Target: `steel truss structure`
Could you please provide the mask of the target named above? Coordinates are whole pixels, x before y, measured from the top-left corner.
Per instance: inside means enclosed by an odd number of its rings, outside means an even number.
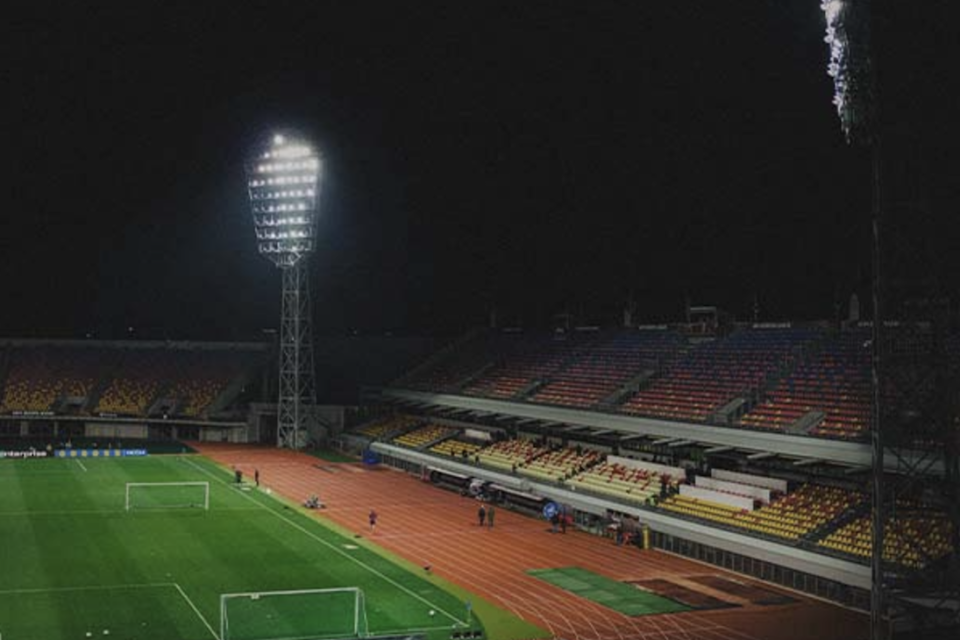
[[[278,447],[299,448],[306,444],[306,436],[315,424],[316,389],[312,332],[312,313],[307,260],[300,260],[296,264],[282,269],[282,305],[279,351]]]
[[[884,253],[889,285],[881,288],[889,320],[878,331],[883,365],[879,372],[877,393],[882,450],[887,468],[885,475],[874,469],[874,562],[879,571],[873,589],[880,597],[882,623],[874,629],[874,638],[905,637],[952,637],[960,627],[960,477],[958,450],[960,446],[960,338],[951,302],[934,278],[917,280],[914,273],[905,272],[896,254],[907,252],[916,263],[917,248],[898,233],[899,246]],[[935,256],[929,255],[919,261],[928,276],[936,273]]]

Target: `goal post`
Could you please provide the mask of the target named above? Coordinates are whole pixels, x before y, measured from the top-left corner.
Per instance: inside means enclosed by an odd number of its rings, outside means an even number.
[[[190,482],[134,482],[126,483],[125,494],[125,510],[181,509],[194,508],[209,510],[210,498],[209,482],[203,481],[192,481]]]
[[[294,638],[331,639],[361,638],[367,635],[368,628],[364,595],[359,587],[330,588],[221,594],[220,600],[220,640],[285,640]]]

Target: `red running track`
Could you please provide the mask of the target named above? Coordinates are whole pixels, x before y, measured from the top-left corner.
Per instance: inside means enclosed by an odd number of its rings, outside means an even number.
[[[203,454],[224,465],[237,465],[249,478],[259,468],[261,484],[298,503],[316,493],[328,507],[316,514],[352,531],[369,537],[382,547],[419,565],[430,564],[434,573],[473,592],[566,640],[811,640],[848,640],[867,637],[868,619],[863,614],[794,593],[790,604],[759,606],[685,579],[690,576],[715,574],[780,592],[776,587],[660,551],[615,546],[610,540],[571,530],[565,535],[551,533],[544,522],[498,508],[494,528],[477,526],[477,502],[437,488],[401,471],[382,467],[369,468],[359,463],[329,463],[301,453],[246,445],[190,443]],[[737,608],[631,617],[621,614],[527,575],[527,569],[564,567],[572,564],[620,581],[663,578],[741,606]],[[370,535],[367,517],[372,508],[380,514],[376,531]]]

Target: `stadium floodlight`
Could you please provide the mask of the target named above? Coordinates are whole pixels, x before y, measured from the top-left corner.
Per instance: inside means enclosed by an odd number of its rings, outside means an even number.
[[[315,248],[317,208],[322,172],[322,160],[315,148],[305,140],[282,134],[273,134],[267,143],[256,147],[246,163],[247,190],[259,253],[275,264],[282,271],[282,300],[279,354],[279,384],[277,442],[279,447],[300,448],[304,443],[311,424],[316,401],[310,296],[307,265]]]
[[[315,242],[318,184],[321,176],[322,163],[316,151],[309,144],[277,134],[273,137],[269,145],[256,151],[247,166],[247,186],[259,253],[281,268],[293,267],[313,253]]]
[[[834,84],[833,102],[838,112],[844,134],[848,143],[869,144],[873,142],[874,122],[873,70],[869,53],[870,37],[869,0],[820,0],[826,23],[826,35],[824,40],[831,47],[827,71]]]

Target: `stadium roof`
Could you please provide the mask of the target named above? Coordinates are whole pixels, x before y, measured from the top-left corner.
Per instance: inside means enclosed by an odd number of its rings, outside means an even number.
[[[653,444],[663,446],[698,446],[708,454],[743,452],[748,460],[755,461],[774,458],[802,462],[797,466],[836,465],[856,472],[871,465],[870,444],[811,437],[670,421],[618,414],[610,414],[551,406],[395,389],[385,389],[384,400],[408,406],[416,406],[432,412],[447,408],[470,409],[497,420],[513,419],[514,425],[534,429],[546,429],[562,426],[558,431],[599,437],[620,435],[615,441],[649,438]],[[930,472],[939,472],[942,463],[931,466]],[[893,465],[893,460],[886,460],[887,467]]]

